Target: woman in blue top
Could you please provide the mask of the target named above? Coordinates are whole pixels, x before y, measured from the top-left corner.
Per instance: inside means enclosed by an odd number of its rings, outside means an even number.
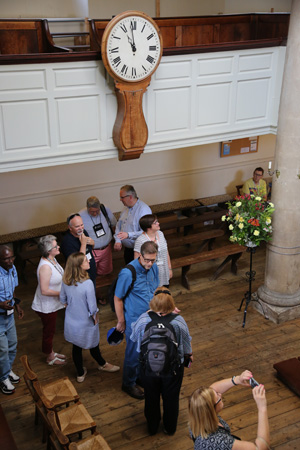
[[[237,436],[231,435],[229,425],[218,415],[223,408],[222,395],[231,388],[238,385],[250,387],[249,379],[252,378],[252,373],[246,369],[241,375],[215,382],[209,388],[201,387],[195,390],[190,399],[189,404],[189,421],[190,433],[194,443],[194,450],[265,450],[270,449],[269,444],[269,428],[267,410],[267,405],[264,386],[260,384],[253,389],[252,393],[258,409],[258,423],[257,436],[254,443],[240,440]]]
[[[60,300],[66,307],[64,330],[65,339],[73,344],[72,355],[77,372],[77,382],[83,382],[87,373],[87,369],[83,367],[82,354],[82,349],[89,349],[92,357],[97,361],[99,370],[110,372],[117,372],[120,368],[105,361],[100,352],[99,345],[100,336],[98,322],[98,311],[94,286],[87,271],[90,267],[89,261],[84,254],[80,253],[74,253],[69,256],[66,264],[60,296]]]

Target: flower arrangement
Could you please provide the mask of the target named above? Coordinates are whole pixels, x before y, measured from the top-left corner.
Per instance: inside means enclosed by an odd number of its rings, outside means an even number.
[[[228,202],[228,213],[221,218],[223,222],[227,221],[229,224],[229,229],[231,232],[230,241],[242,245],[255,246],[259,246],[262,241],[270,241],[272,232],[272,223],[271,216],[275,209],[273,203],[263,201],[260,196],[246,194],[241,196],[236,197],[233,202]]]

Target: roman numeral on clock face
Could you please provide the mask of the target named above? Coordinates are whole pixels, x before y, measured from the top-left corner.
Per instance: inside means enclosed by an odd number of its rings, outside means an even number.
[[[148,55],[146,59],[148,62],[152,64],[154,62],[154,58],[149,55]]]
[[[124,33],[127,33],[127,29],[125,25],[126,24],[122,24],[121,26],[120,24],[120,27]]]
[[[114,47],[116,48],[111,49],[110,52],[113,53],[118,53],[119,51],[119,47]]]
[[[134,67],[132,67],[132,77],[136,77],[136,68]]]
[[[124,64],[121,70],[122,73],[125,74],[127,73],[128,67],[126,64]]]
[[[147,38],[147,40],[151,40],[149,39],[153,38],[154,34],[152,32]]]
[[[149,51],[156,51],[157,47],[155,46],[149,46]]]
[[[119,56],[117,57],[113,60],[113,63],[117,66],[121,63],[121,59]]]

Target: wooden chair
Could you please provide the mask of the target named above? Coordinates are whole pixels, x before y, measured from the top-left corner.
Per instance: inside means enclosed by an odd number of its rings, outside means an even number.
[[[54,407],[53,403],[46,398],[41,390],[39,382],[34,382],[33,385],[37,395],[48,415],[49,410],[54,411],[56,420],[57,426],[62,433],[68,437],[74,434],[79,434],[80,440],[82,437],[82,432],[89,430],[93,433],[96,431],[96,424],[82,403],[79,401],[71,405],[67,408],[61,409],[59,410]],[[47,420],[49,435],[51,429],[47,416]]]
[[[237,196],[241,196],[242,194],[241,189],[242,191],[243,184],[240,184],[235,186],[237,191]]]
[[[70,403],[79,401],[79,395],[68,377],[65,377],[43,385],[39,384],[40,390],[47,401],[51,403],[51,407],[54,409],[60,408],[64,406],[68,407]],[[39,383],[37,375],[31,368],[29,364],[27,355],[23,355],[20,359],[24,369],[24,380],[33,399],[35,404],[35,423],[37,426],[39,416],[42,420],[43,424],[43,442],[46,442],[47,428],[46,429],[47,419],[45,410],[35,389],[33,383],[35,382]]]
[[[92,434],[92,436],[86,438],[80,441],[76,442],[70,442],[70,440],[59,428],[57,423],[55,414],[53,411],[49,411],[47,415],[48,420],[50,427],[49,444],[49,448],[55,450],[63,450],[67,449],[72,450],[111,450],[109,446],[104,439],[100,434],[96,432]]]

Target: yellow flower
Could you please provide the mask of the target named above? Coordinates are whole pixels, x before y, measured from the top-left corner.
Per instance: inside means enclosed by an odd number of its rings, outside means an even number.
[[[235,219],[237,222],[239,220],[240,216],[239,214],[236,214]]]
[[[244,222],[244,218],[242,217],[240,217],[239,220],[240,222]]]
[[[266,218],[266,223],[267,225],[271,224],[271,218],[269,217]]]
[[[272,208],[274,208],[274,204],[271,202],[269,202],[269,206]]]
[[[237,202],[235,206],[238,207],[239,207],[243,204],[241,202]]]
[[[233,230],[234,228],[232,224],[229,225],[229,230]]]
[[[261,201],[261,197],[258,196],[254,198],[256,199],[254,200]]]
[[[259,236],[260,232],[259,230],[255,230],[253,234],[255,235],[253,236]]]
[[[238,227],[241,229],[245,228],[244,227],[244,224],[243,223],[239,223]]]
[[[223,215],[221,219],[223,221],[227,220],[226,219],[226,215]]]

